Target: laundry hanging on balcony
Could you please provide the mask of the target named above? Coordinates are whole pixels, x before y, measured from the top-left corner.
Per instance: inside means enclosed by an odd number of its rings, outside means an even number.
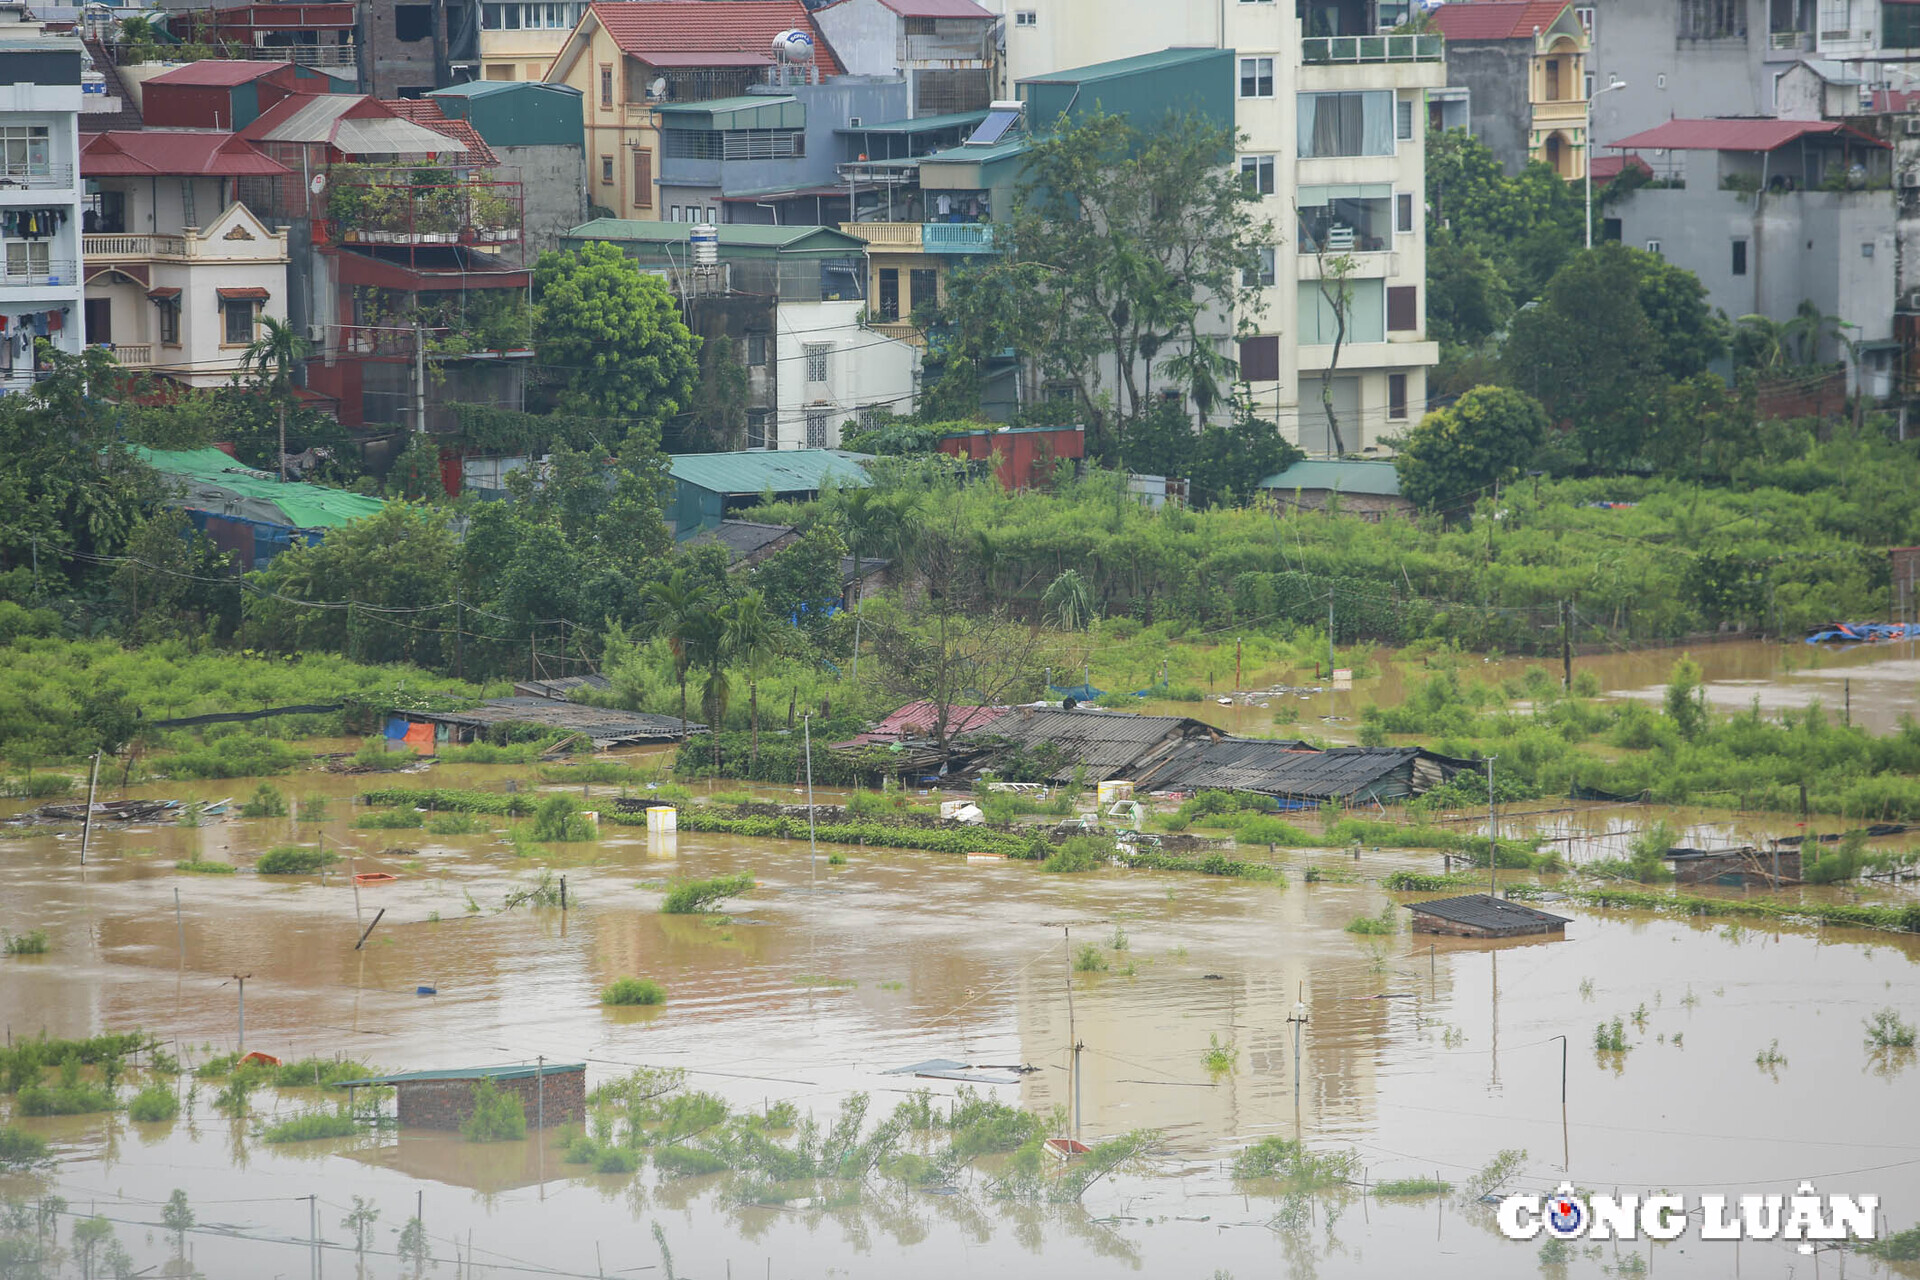
[[[68,210],[57,207],[51,208],[10,210],[0,215],[0,233],[9,238],[33,240],[51,237],[69,218]]]

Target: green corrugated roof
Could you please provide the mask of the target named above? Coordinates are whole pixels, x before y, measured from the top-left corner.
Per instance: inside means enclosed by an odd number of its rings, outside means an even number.
[[[415,1071],[336,1082],[335,1087],[360,1087],[419,1082],[471,1080],[506,1080],[531,1078],[537,1075],[560,1074],[585,1071],[585,1063],[572,1064],[547,1064],[543,1068],[536,1064]]]
[[[888,134],[911,135],[979,124],[987,115],[987,111],[971,111],[921,117],[869,125],[839,127],[834,132],[844,134]]]
[[[1083,84],[1203,62],[1220,56],[1223,50],[1213,47],[1199,48],[1170,48],[1155,52],[1035,76],[1023,77],[1019,83]]]
[[[732,97],[679,104],[660,104],[654,109],[668,119],[667,124],[680,127],[732,130],[756,128],[777,129],[803,129],[806,122],[806,106],[791,96],[744,95]],[[673,117],[689,117],[684,125]]]
[[[830,480],[846,487],[867,487],[872,481],[860,464],[873,456],[844,450],[807,449],[670,455],[669,474],[678,481],[721,494],[757,494],[770,490],[776,493],[819,490]]]
[[[1391,461],[1302,461],[1282,472],[1270,476],[1259,482],[1258,488],[1288,490],[1335,490],[1346,493],[1382,496],[1400,496],[1397,470]]]
[[[731,249],[788,251],[830,249],[852,254],[865,253],[865,241],[823,226],[752,224],[720,224],[716,229],[721,254]],[[569,241],[592,240],[621,241],[651,244],[685,244],[694,223],[603,218],[570,229],[562,238]]]
[[[968,146],[964,144],[920,158],[923,166],[934,164],[983,164],[1020,155],[1029,149],[1032,140],[1023,135],[991,146]]]
[[[279,483],[268,474],[248,469],[219,449],[165,451],[137,448],[133,452],[161,472],[187,482],[187,503],[197,508],[304,529],[330,529],[379,512],[386,504],[381,498],[300,482]]]

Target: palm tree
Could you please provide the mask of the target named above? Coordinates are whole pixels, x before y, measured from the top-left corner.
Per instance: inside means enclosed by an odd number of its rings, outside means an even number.
[[[696,658],[700,630],[713,615],[712,601],[706,589],[691,582],[686,569],[677,569],[666,581],[653,584],[645,594],[646,613],[655,634],[665,637],[673,658],[676,677],[680,687],[680,717],[682,738],[687,734],[687,685],[689,669]]]
[[[757,684],[765,668],[780,653],[782,636],[766,606],[763,592],[751,590],[742,594],[727,610],[727,646],[734,661],[745,669],[749,682],[749,702],[752,743],[749,776],[757,772],[758,734]]]
[[[1070,568],[1061,572],[1048,587],[1042,597],[1042,605],[1053,613],[1059,626],[1068,630],[1083,630],[1091,623],[1095,611],[1091,590],[1078,572]]]
[[[725,667],[731,655],[729,624],[733,607],[727,604],[717,609],[704,610],[696,619],[686,635],[685,643],[689,664],[703,667],[706,673],[702,691],[703,714],[708,718],[711,746],[711,762],[717,775],[719,764],[719,739],[731,691]]]
[[[254,375],[257,388],[277,401],[279,432],[276,474],[283,483],[286,478],[286,436],[287,406],[293,390],[291,378],[293,367],[309,353],[311,344],[289,324],[269,316],[261,319],[261,331],[254,341],[247,346],[241,358],[241,369]]]

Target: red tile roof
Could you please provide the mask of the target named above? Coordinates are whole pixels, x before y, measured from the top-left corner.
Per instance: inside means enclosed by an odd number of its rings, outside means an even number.
[[[785,29],[798,28],[814,35],[817,62],[823,75],[844,74],[844,69],[815,25],[802,0],[660,0],[614,0],[591,5],[592,14],[624,53],[647,62],[649,52],[683,55],[675,65],[700,65],[683,57],[690,54],[757,54],[771,63],[773,38]]]
[[[1920,90],[1900,90],[1883,89],[1874,91],[1874,113],[1901,113],[1914,111],[1920,103]]]
[[[1888,145],[1834,121],[1785,120],[1769,118],[1677,119],[1606,145],[1615,149],[1698,150],[1768,152],[1809,136],[1840,135],[1852,142],[1882,148]]]
[[[465,149],[462,155],[448,162],[456,166],[493,168],[500,163],[499,158],[469,121],[462,119],[448,119],[437,101],[424,99],[379,101],[402,118],[448,136],[461,144]]]
[[[952,19],[992,19],[995,15],[972,0],[879,0],[888,8],[903,17],[947,18]]]
[[[177,130],[146,130],[138,131],[109,131],[89,136],[81,149],[81,172],[84,177],[131,176],[282,176],[291,172],[246,141],[224,131]]]
[[[212,87],[230,87],[252,81],[288,65],[284,62],[208,59],[184,65],[149,79],[148,84]]]
[[[1455,0],[1430,11],[1434,24],[1448,40],[1486,41],[1530,38],[1536,28],[1543,31],[1550,27],[1569,6],[1569,0],[1518,0],[1495,2],[1491,0]]]
[[[1592,180],[1596,183],[1609,182],[1621,175],[1629,166],[1637,169],[1650,177],[1653,171],[1644,159],[1637,155],[1596,156],[1591,162],[1589,173]]]
[[[938,718],[937,708],[930,701],[918,700],[903,705],[873,727],[869,736],[880,738],[896,738],[904,735],[925,736],[930,734]],[[1006,714],[1009,708],[954,704],[948,708],[948,733],[953,734],[984,727]]]

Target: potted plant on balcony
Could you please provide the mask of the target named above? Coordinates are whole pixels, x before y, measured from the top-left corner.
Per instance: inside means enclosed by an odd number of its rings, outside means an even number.
[[[490,185],[474,189],[472,221],[480,241],[499,242],[513,238],[515,211],[512,201]]]

